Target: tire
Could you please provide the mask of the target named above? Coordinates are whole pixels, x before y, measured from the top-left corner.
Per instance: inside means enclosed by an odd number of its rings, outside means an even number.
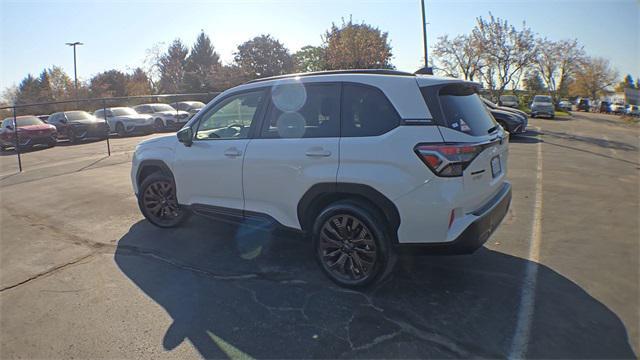
[[[156,132],[161,132],[165,130],[164,122],[160,118],[156,118],[154,122],[154,128]]]
[[[157,226],[163,228],[168,228],[177,227],[189,217],[190,213],[188,210],[178,204],[177,201],[174,181],[172,176],[157,172],[148,176],[139,187],[138,202],[139,207],[142,213],[148,221]]]
[[[376,211],[366,204],[351,200],[343,200],[331,204],[320,213],[316,219],[313,228],[313,245],[316,259],[323,272],[335,283],[344,287],[356,288],[368,285],[390,273],[395,262],[390,260],[394,257],[389,243],[388,226],[382,216]]]
[[[126,132],[125,128],[123,124],[119,122],[118,124],[117,122],[115,129],[117,133],[120,137],[122,137],[126,136]]]
[[[67,136],[70,142],[70,143],[74,144],[76,143],[78,139],[76,137],[74,129],[70,127],[67,131]]]

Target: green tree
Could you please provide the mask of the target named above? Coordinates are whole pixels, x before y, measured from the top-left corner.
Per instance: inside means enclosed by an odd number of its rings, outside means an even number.
[[[534,70],[527,73],[524,79],[524,88],[532,95],[545,93],[548,91],[545,87],[545,83],[542,77],[538,71]]]
[[[237,51],[234,55],[234,60],[236,64],[245,76],[249,79],[273,76],[291,73],[293,70],[293,60],[287,48],[277,40],[268,35],[260,35],[238,46]]]
[[[89,82],[89,88],[92,97],[116,97],[127,96],[127,86],[128,78],[126,74],[118,70],[109,70],[98,74],[91,78]]]
[[[624,92],[625,87],[626,88],[631,88],[631,89],[635,88],[635,86],[633,78],[630,74],[627,74],[623,80],[623,81],[617,84],[615,90],[617,92]]]
[[[186,61],[184,80],[187,91],[197,92],[214,90],[216,86],[215,82],[219,75],[222,65],[221,65],[219,56],[215,51],[210,39],[204,32],[201,32],[196,40]]]
[[[158,65],[160,76],[159,87],[161,92],[168,93],[178,93],[184,91],[184,81],[186,60],[188,52],[188,50],[178,38],[168,47],[167,53],[160,57]]]
[[[364,23],[355,25],[351,19],[346,23],[343,18],[341,27],[333,24],[323,37],[324,41],[326,67],[328,70],[343,69],[393,69],[394,67],[391,63],[392,53],[392,49],[388,41],[388,33],[382,31],[375,27]]]
[[[309,46],[303,46],[300,50],[293,54],[294,64],[294,71],[299,72],[309,72],[326,70],[325,50],[323,47]]]
[[[127,96],[144,95],[153,93],[152,92],[151,82],[146,72],[142,68],[138,67],[127,78],[126,86],[126,90]]]

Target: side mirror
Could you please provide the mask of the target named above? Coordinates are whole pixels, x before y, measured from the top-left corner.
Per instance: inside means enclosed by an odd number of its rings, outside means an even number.
[[[63,118],[64,119],[60,119],[60,123],[66,124],[67,122],[67,120]]]
[[[7,125],[6,128],[10,130],[13,130],[13,125]]]
[[[178,141],[182,143],[186,146],[189,147],[192,145],[193,141],[193,131],[191,127],[187,126],[179,130],[176,135],[178,139]]]

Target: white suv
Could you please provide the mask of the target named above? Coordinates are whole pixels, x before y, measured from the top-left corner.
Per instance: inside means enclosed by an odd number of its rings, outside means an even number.
[[[177,135],[155,138],[143,142],[135,149],[131,177],[141,211],[150,222],[161,227],[176,227],[191,213],[228,221],[261,219],[311,235],[316,258],[323,270],[334,282],[344,286],[362,286],[382,277],[391,270],[398,250],[453,254],[470,253],[481,247],[505,216],[511,201],[511,186],[506,177],[508,138],[489,113],[477,94],[478,85],[465,81],[384,70],[361,70],[300,74],[255,80],[223,92],[193,117]]]

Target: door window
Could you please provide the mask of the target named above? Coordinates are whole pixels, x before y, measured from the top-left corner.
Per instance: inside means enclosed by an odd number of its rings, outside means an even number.
[[[339,137],[339,93],[340,89],[338,84],[300,84],[293,84],[277,85],[272,88],[271,95],[271,102],[261,136],[265,138],[308,138]]]
[[[250,128],[255,119],[259,109],[264,99],[264,89],[258,91],[248,92],[227,98],[213,108],[206,114],[201,119],[195,138],[199,140],[234,139],[247,139]]]

